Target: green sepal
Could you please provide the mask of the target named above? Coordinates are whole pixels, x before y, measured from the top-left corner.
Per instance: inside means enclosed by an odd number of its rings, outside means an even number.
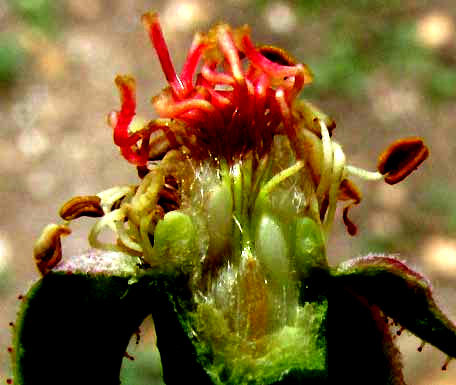
[[[369,304],[377,305],[384,313],[423,340],[430,343],[451,357],[456,357],[456,326],[439,308],[433,298],[431,286],[428,280],[418,273],[409,268],[406,264],[393,257],[371,255],[366,257],[360,258],[345,262],[332,272],[335,282],[341,287],[365,298]]]
[[[328,294],[329,304],[327,333],[328,349],[329,384],[372,385],[405,385],[402,370],[401,356],[395,344],[387,323],[385,321],[379,308],[368,304],[364,298],[339,285],[333,279]]]
[[[18,316],[14,341],[14,384],[21,385],[42,383],[51,384],[119,384],[119,375],[123,357],[131,336],[147,315],[149,309],[144,304],[144,295],[147,291],[148,280],[143,280],[133,285],[128,285],[128,278],[102,275],[72,274],[58,272],[48,274],[34,285],[26,295]]]
[[[13,341],[13,364],[14,384],[21,385],[34,384],[77,384],[118,385],[121,366],[129,340],[147,315],[152,313],[158,337],[157,342],[161,354],[164,378],[168,384],[181,384],[189,376],[198,380],[200,384],[210,383],[189,339],[189,330],[182,327],[187,324],[178,318],[182,314],[188,314],[192,304],[188,284],[188,276],[182,272],[164,273],[153,270],[143,270],[137,267],[135,258],[121,253],[91,251],[84,255],[65,259],[58,269],[49,273],[33,285],[26,295],[18,314]]]

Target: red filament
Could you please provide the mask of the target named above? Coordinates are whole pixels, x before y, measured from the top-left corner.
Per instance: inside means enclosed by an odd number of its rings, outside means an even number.
[[[292,143],[295,138],[294,118],[291,113],[294,99],[305,84],[311,81],[310,73],[304,65],[281,59],[281,50],[270,48],[263,53],[252,44],[246,27],[234,30],[227,25],[218,25],[206,35],[196,34],[180,76],[176,74],[156,13],[148,13],[142,19],[158,57],[169,86],[151,101],[160,117],[173,119],[185,124],[186,130],[174,133],[177,139],[167,144],[172,149],[184,144],[191,150],[199,146],[197,153],[224,157],[229,160],[243,152],[253,149],[261,154],[269,149],[274,134],[281,133],[288,135]],[[129,76],[119,76],[116,80],[120,93],[122,103],[114,131],[114,141],[121,149],[122,154],[129,162],[141,166],[147,163],[150,154],[154,153],[153,144],[148,141],[155,129],[150,125],[133,133],[129,133],[129,126],[136,112],[135,83]],[[265,56],[272,49],[277,55]],[[169,130],[174,131],[174,126],[170,123]],[[201,70],[197,73],[201,61]]]

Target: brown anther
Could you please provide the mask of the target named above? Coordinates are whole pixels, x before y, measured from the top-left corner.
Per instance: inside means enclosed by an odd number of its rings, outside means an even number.
[[[352,222],[348,216],[348,212],[353,205],[354,204],[351,204],[343,208],[343,221],[347,229],[347,232],[352,236],[356,235],[356,234],[358,230],[356,225]]]
[[[179,208],[180,207],[176,204],[172,202],[165,201],[161,202],[159,199],[159,205],[161,205],[162,206],[165,213],[167,213],[171,211],[178,210]]]
[[[112,205],[110,209],[110,211],[115,211],[113,210],[119,209],[125,197],[124,195],[123,197],[120,197],[122,198],[116,200]]]
[[[137,166],[137,173],[139,178],[142,179],[148,174],[149,170],[147,167],[148,166]]]
[[[59,213],[62,219],[69,221],[76,219],[83,216],[92,217],[100,217],[104,215],[104,212],[101,206],[101,199],[97,196],[78,196],[71,199],[62,206]]]
[[[396,335],[398,336],[402,336],[401,335],[405,329],[405,327],[401,326],[399,330],[396,331]]]
[[[328,210],[329,203],[329,199],[328,195],[325,195],[320,206],[320,219],[323,221],[326,214],[327,208]]]
[[[124,196],[122,196],[118,199],[115,201],[113,203],[110,208],[110,211],[115,211],[113,210],[119,209],[123,201],[125,200],[126,196],[125,194]],[[134,192],[135,194],[138,189],[138,186],[134,186]]]
[[[50,224],[45,227],[35,244],[33,254],[38,268],[43,276],[49,272],[52,268],[58,264],[62,257],[61,244],[60,236],[65,236],[71,233],[70,228],[65,225]]]
[[[356,225],[352,222],[348,216],[348,212],[354,205],[358,205],[360,203],[362,196],[356,185],[351,181],[345,178],[341,183],[339,188],[338,199],[342,201],[353,201],[343,209],[343,220],[349,234],[355,236],[358,230]]]
[[[269,60],[273,62],[281,65],[292,66],[296,65],[296,60],[288,53],[284,50],[278,47],[269,45],[265,45],[258,47],[258,51],[265,57]]]
[[[385,176],[385,182],[389,184],[395,184],[401,181],[417,168],[429,155],[429,151],[421,137],[410,137],[400,139],[394,142],[379,156],[377,168],[379,172]]]
[[[178,209],[180,205],[179,202],[180,201],[179,196],[178,186],[176,180],[172,177],[165,177],[165,183],[158,193],[159,197],[158,201],[158,205],[162,207],[165,213]]]
[[[158,222],[159,219],[163,219],[165,214],[166,213],[164,209],[161,205],[157,204],[154,211],[154,218],[156,218]]]
[[[177,191],[173,189],[167,188],[166,185],[159,191],[159,197],[164,200],[167,201],[172,202],[177,204],[177,203],[179,200],[179,196]]]
[[[125,351],[124,353],[124,357],[130,360],[130,361],[134,361],[135,359],[134,357],[129,354],[129,353]]]
[[[341,183],[339,187],[338,198],[338,200],[343,201],[345,201],[352,200],[354,204],[359,204],[362,198],[362,194],[361,193],[353,182],[347,179],[344,179]]]
[[[141,331],[139,327],[135,332],[134,334],[135,334],[136,339],[135,344],[138,345],[140,341],[141,335]]]
[[[179,187],[178,182],[176,181],[175,177],[171,175],[167,175],[165,178],[165,187],[170,188],[174,188],[176,191]]]
[[[422,341],[420,345],[417,349],[418,352],[422,352],[424,347],[426,343],[425,341]]]
[[[441,369],[442,371],[446,371],[450,362],[452,359],[453,358],[448,356],[446,360],[442,366]]]

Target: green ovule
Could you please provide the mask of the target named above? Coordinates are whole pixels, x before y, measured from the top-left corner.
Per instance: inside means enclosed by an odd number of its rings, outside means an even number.
[[[221,183],[216,185],[209,189],[208,193],[208,197],[206,205],[208,237],[210,241],[209,243],[208,254],[213,256],[220,255],[229,246],[232,232],[232,218],[233,202],[231,188],[229,182],[223,181]]]
[[[176,264],[182,265],[189,264],[193,265],[197,256],[196,245],[196,229],[189,216],[179,211],[171,211],[165,215],[163,219],[157,223],[154,234],[154,250],[156,258]]]
[[[256,238],[256,253],[268,277],[279,282],[284,283],[286,282],[289,276],[289,249],[284,234],[283,230],[277,220],[272,216],[266,214],[261,217],[258,227]]]
[[[312,274],[312,270],[316,268],[323,269],[323,270],[328,268],[327,260],[326,256],[324,238],[320,227],[316,223],[315,221],[308,217],[301,217],[296,219],[296,230],[294,254],[294,261],[299,277],[302,279],[308,278]]]

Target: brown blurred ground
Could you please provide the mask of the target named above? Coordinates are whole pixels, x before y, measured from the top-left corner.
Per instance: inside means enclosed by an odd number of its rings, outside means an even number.
[[[194,32],[223,19],[235,25],[249,23],[257,42],[277,44],[287,49],[301,61],[306,62],[309,52],[325,57],[325,45],[330,33],[328,21],[339,9],[329,7],[317,13],[297,14],[294,2],[267,2],[260,7],[257,2],[245,0],[229,0],[213,5],[203,1],[144,1],[127,2],[119,0],[63,0],[56,14],[59,18],[58,33],[47,35],[36,30],[14,12],[9,2],[0,0],[0,32],[13,32],[29,57],[15,84],[0,88],[0,259],[0,358],[0,382],[10,375],[7,350],[10,339],[8,322],[14,320],[18,294],[25,292],[38,275],[31,257],[33,243],[45,224],[58,220],[57,213],[61,204],[74,195],[93,194],[117,184],[127,184],[136,180],[135,170],[122,160],[112,142],[112,134],[105,122],[106,113],[119,105],[113,79],[117,73],[128,73],[137,77],[139,113],[152,118],[153,112],[149,105],[149,98],[164,86],[164,78],[139,20],[141,14],[153,8],[160,12],[164,30],[176,67],[180,68]],[[400,81],[391,78],[388,70],[378,63],[378,67],[371,71],[362,97],[354,98],[321,92],[313,101],[335,117],[338,124],[335,137],[343,146],[350,163],[374,170],[377,155],[389,142],[405,135],[422,135],[431,149],[431,156],[424,166],[403,184],[393,187],[375,183],[358,183],[365,196],[361,206],[352,211],[352,217],[360,228],[360,235],[354,239],[348,236],[341,221],[336,222],[328,254],[332,263],[376,251],[396,253],[430,278],[435,287],[435,294],[452,319],[456,319],[456,224],[449,225],[456,214],[447,210],[449,200],[456,199],[456,175],[455,124],[456,100],[451,98],[433,104],[421,93],[414,74],[405,72]],[[416,22],[416,37],[419,42],[438,52],[443,49],[456,63],[455,40],[456,5],[451,1],[419,2],[419,8],[404,2],[402,11]],[[456,385],[456,362],[446,372],[439,371],[446,356],[427,345],[422,353],[415,352],[421,341],[406,334],[398,338],[404,357],[406,379],[413,385]],[[86,233],[92,221],[81,220],[64,243],[64,254],[80,253],[87,248]],[[367,18],[359,20],[361,32],[371,21]]]

